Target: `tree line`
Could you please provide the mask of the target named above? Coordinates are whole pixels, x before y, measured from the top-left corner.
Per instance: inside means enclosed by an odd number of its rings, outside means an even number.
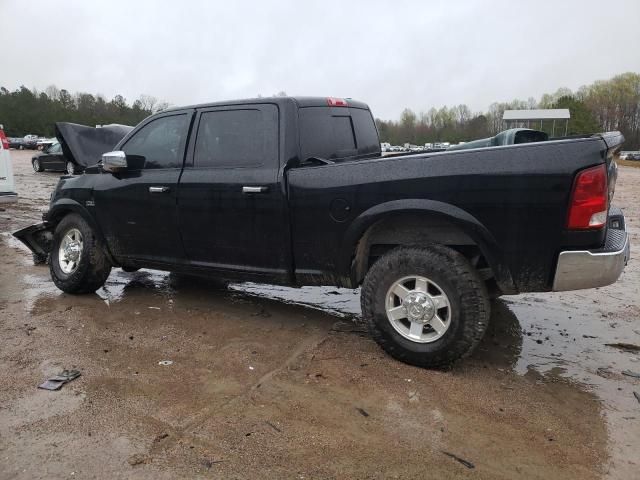
[[[115,123],[134,126],[147,116],[167,108],[168,104],[148,95],[142,95],[130,105],[122,95],[115,95],[109,102],[101,95],[80,92],[72,94],[66,90],[51,86],[42,91],[22,86],[14,91],[10,91],[4,87],[0,87],[0,122],[4,127],[5,135],[12,137],[21,137],[27,134],[34,134],[49,137],[54,136],[54,125],[58,120],[92,126]]]
[[[605,131],[620,130],[626,138],[625,149],[640,149],[640,74],[630,72],[615,76],[609,80],[597,81],[592,84],[581,87],[575,92],[563,87],[552,94],[544,94],[539,101],[533,98],[491,104],[487,112],[473,113],[466,104],[450,107],[432,108],[426,112],[416,113],[408,108],[403,111],[399,121],[388,121],[376,119],[381,141],[397,145],[408,143],[419,145],[446,141],[454,143],[492,136],[506,128],[502,119],[505,109],[568,108],[572,117],[568,123],[567,135],[573,135]],[[565,134],[564,121],[556,123],[555,136],[561,136]],[[542,130],[552,134],[552,123],[548,121],[543,123]],[[536,122],[529,127],[540,129],[540,124]]]
[[[538,100],[533,98],[493,103],[486,112],[472,112],[468,106],[463,104],[451,107],[432,108],[426,112],[416,113],[408,108],[403,111],[398,121],[376,119],[382,141],[397,145],[407,143],[420,144],[446,141],[456,143],[494,135],[505,128],[502,117],[506,109],[568,108],[571,112],[567,133],[571,135],[602,131],[619,130],[626,136],[625,149],[640,149],[640,74],[629,72],[579,88],[576,92],[563,87],[551,94],[545,94]],[[22,136],[29,133],[51,137],[54,133],[54,122],[65,121],[89,125],[116,123],[134,126],[147,116],[167,108],[168,104],[148,95],[142,95],[130,105],[122,95],[116,95],[109,102],[101,95],[86,93],[74,93],[51,86],[40,92],[23,86],[13,91],[0,86],[0,121],[8,136]],[[541,126],[547,133],[552,133],[552,126],[549,121]],[[564,125],[557,125],[556,136],[564,134]],[[537,123],[532,128],[541,128]]]

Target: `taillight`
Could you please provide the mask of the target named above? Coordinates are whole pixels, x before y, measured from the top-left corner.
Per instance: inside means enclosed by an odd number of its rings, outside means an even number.
[[[604,227],[607,218],[608,200],[606,166],[603,164],[579,172],[575,179],[571,196],[568,219],[568,229],[592,229]]]
[[[0,141],[2,144],[2,148],[8,150],[9,148],[9,143],[7,139],[3,130],[0,130]]]
[[[327,97],[327,102],[329,106],[340,107],[344,107],[348,106],[347,102],[345,99],[329,97],[328,99]]]

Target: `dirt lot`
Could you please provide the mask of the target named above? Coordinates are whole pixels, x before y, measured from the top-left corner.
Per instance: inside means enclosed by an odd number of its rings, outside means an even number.
[[[72,296],[58,291],[50,281],[47,267],[33,266],[28,251],[10,237],[9,232],[38,220],[59,174],[32,172],[28,152],[12,152],[20,202],[0,210],[0,383],[0,478],[505,478],[640,478],[640,405],[632,391],[640,392],[640,380],[620,374],[624,370],[640,372],[640,354],[604,345],[617,342],[640,344],[640,263],[633,258],[619,282],[609,288],[571,293],[506,297],[494,303],[490,331],[474,356],[446,372],[417,369],[390,359],[363,332],[358,320],[359,300],[357,292],[327,288],[285,289],[252,284],[227,286],[153,271],[127,273],[114,269],[106,286],[94,295]],[[615,203],[625,208],[634,244],[640,245],[640,169],[621,167]],[[83,375],[57,392],[38,390],[36,385],[63,368],[78,368]]]

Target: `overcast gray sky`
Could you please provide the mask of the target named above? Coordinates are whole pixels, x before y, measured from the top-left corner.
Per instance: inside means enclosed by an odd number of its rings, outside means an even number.
[[[640,0],[576,1],[400,1],[240,1],[64,0],[0,0],[0,43],[3,53],[0,65],[0,85],[13,90],[22,84],[40,89],[52,84],[69,90],[102,94],[109,99],[120,92],[130,102],[144,92],[176,105],[273,94],[285,90],[288,94],[351,97],[368,102],[377,117],[394,120],[406,106],[418,111],[466,102],[474,111],[485,110],[490,103],[550,93],[563,86],[573,88],[626,71],[640,72]]]

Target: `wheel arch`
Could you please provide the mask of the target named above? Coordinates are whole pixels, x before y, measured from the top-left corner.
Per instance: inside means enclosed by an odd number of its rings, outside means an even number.
[[[118,266],[119,264],[112,255],[103,233],[98,223],[85,207],[77,201],[68,198],[64,198],[55,202],[50,208],[46,216],[46,221],[51,224],[54,229],[63,218],[68,214],[75,213],[81,216],[90,226],[105,248],[106,256],[113,265]]]
[[[493,236],[481,222],[469,213],[456,206],[438,201],[422,199],[409,199],[386,202],[375,206],[365,211],[354,220],[344,237],[338,262],[341,278],[347,278],[352,287],[360,284],[373,261],[388,250],[399,245],[418,245],[428,243],[436,243],[449,246],[459,251],[470,259],[479,253],[486,264],[481,266],[488,268],[490,272],[489,278],[493,278],[500,293],[515,293],[516,289],[509,270],[503,260],[497,243]]]

